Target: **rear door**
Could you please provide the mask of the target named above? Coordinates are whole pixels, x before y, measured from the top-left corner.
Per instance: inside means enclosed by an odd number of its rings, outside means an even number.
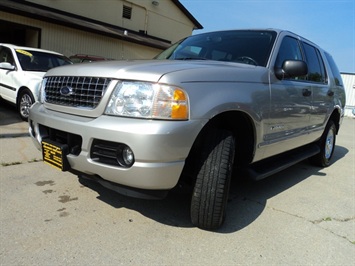
[[[327,77],[323,60],[318,49],[312,45],[304,42],[302,43],[304,52],[308,67],[307,81],[311,84],[312,88],[312,105],[310,121],[310,130],[321,129],[324,124],[325,126],[326,119],[329,114],[329,111],[332,110],[331,105],[332,105],[334,92],[330,90],[327,80]]]

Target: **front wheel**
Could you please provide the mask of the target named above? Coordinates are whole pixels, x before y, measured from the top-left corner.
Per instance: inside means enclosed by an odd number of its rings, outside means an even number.
[[[193,191],[191,202],[191,220],[194,225],[202,229],[211,230],[216,229],[222,225],[224,221],[232,172],[235,150],[234,137],[231,132],[221,129],[211,129],[204,137],[202,143],[197,165],[197,173],[196,182]]]
[[[336,136],[336,127],[333,121],[331,120],[330,120],[327,125],[323,134],[318,144],[319,145],[321,150],[320,153],[319,153],[314,156],[310,158],[311,162],[317,166],[326,167],[330,165],[330,161],[333,155],[335,146]]]
[[[18,105],[18,109],[20,116],[22,120],[26,121],[28,120],[30,107],[32,106],[34,102],[34,98],[31,92],[27,89],[25,89],[19,94]]]

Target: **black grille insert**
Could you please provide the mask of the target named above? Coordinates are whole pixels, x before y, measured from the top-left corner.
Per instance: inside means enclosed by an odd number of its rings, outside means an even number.
[[[69,154],[71,154],[77,156],[80,154],[82,145],[82,137],[79,135],[74,134],[59,130],[48,127],[41,125],[39,125],[39,129],[42,139],[49,139],[58,143],[63,144],[67,144],[69,148]]]
[[[85,108],[92,109],[96,108],[104,94],[111,80],[107,78],[89,77],[55,76],[53,77],[48,77],[45,87],[45,101],[48,103],[73,107]]]

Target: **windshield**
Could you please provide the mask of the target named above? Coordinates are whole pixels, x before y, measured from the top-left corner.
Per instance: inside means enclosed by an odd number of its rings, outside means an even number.
[[[29,50],[21,50],[17,49],[16,52],[18,58],[21,65],[21,68],[25,71],[34,71],[45,72],[52,68],[57,67],[63,65],[71,64],[72,62],[67,58],[65,56],[54,54]]]
[[[207,33],[191,36],[175,44],[154,58],[156,59],[185,60],[208,60],[225,61],[243,63],[261,66],[266,66],[277,33],[273,31],[262,31],[250,30],[248,31],[227,31]]]

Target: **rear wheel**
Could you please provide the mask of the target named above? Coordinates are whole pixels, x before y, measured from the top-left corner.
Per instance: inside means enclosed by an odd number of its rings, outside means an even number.
[[[334,150],[335,146],[336,136],[336,127],[333,121],[331,120],[330,120],[327,125],[323,134],[318,144],[320,146],[321,152],[316,155],[310,158],[311,162],[317,166],[326,167],[330,165],[330,161],[333,155]]]
[[[21,119],[27,121],[29,116],[29,110],[31,106],[32,106],[34,102],[34,98],[31,92],[27,89],[24,90],[20,92],[22,93],[19,94],[18,105],[18,109]]]
[[[234,138],[231,132],[221,129],[210,129],[202,140],[200,153],[196,167],[198,167],[196,181],[193,191],[191,203],[191,219],[193,224],[198,227],[203,229],[210,230],[216,229],[222,225],[224,221],[227,204],[235,151]]]

